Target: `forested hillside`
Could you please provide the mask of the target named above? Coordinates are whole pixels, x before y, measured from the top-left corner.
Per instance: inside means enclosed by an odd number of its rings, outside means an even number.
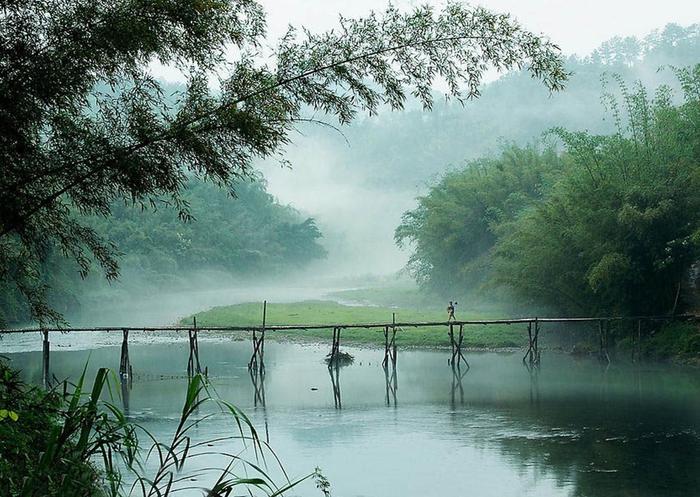
[[[498,156],[469,163],[463,170],[449,173],[419,200],[418,208],[406,213],[396,232],[397,241],[415,247],[410,263],[415,275],[427,288],[485,292],[489,288],[507,288],[524,304],[539,304],[564,313],[603,315],[610,313],[633,315],[673,313],[693,306],[697,288],[697,262],[700,257],[700,64],[674,71],[676,91],[664,85],[651,92],[641,83],[628,88],[623,84],[614,90],[621,97],[607,96],[610,109],[605,120],[615,127],[611,134],[599,134],[563,127],[551,130],[563,150],[509,147]]]
[[[460,166],[464,161],[498,153],[505,141],[525,145],[553,126],[561,126],[573,130],[588,130],[594,133],[609,133],[614,131],[614,123],[609,119],[603,119],[605,108],[601,98],[602,80],[608,80],[607,86],[613,90],[617,87],[610,77],[617,75],[629,83],[640,80],[652,88],[664,83],[673,83],[674,77],[668,66],[681,67],[697,63],[700,52],[700,24],[686,27],[670,25],[641,39],[631,38],[613,38],[586,57],[570,56],[565,64],[571,76],[564,91],[551,93],[525,72],[512,72],[484,87],[479,99],[461,102],[437,98],[431,112],[424,112],[417,104],[402,113],[384,113],[379,117],[366,118],[343,130],[347,140],[322,128],[313,127],[306,132],[312,141],[321,143],[333,153],[339,167],[365,174],[367,183],[389,189],[412,189],[423,186],[427,181],[444,172],[445,168]]]
[[[88,224],[107,240],[114,244],[122,254],[120,261],[123,274],[134,275],[154,288],[168,288],[183,282],[196,271],[218,271],[238,277],[279,275],[298,268],[325,255],[325,250],[320,243],[321,233],[312,218],[306,218],[291,207],[279,204],[267,191],[264,180],[259,176],[256,182],[244,181],[237,185],[234,198],[217,186],[192,180],[184,197],[194,219],[186,221],[179,219],[176,211],[163,205],[138,206],[114,203],[110,218],[87,218]],[[77,264],[48,246],[50,257],[37,271],[35,282],[29,280],[28,285],[48,285],[50,304],[69,317],[81,309],[83,296],[107,287],[107,283],[99,273],[89,275],[87,281],[82,281]],[[17,289],[5,284],[0,290],[0,317],[10,324],[29,320],[29,309]]]

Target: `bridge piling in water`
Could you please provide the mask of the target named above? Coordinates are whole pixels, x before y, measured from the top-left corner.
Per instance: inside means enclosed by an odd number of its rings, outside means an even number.
[[[538,342],[540,327],[539,319],[537,317],[533,320],[528,322],[527,330],[528,334],[528,348],[523,358],[523,363],[525,364],[529,363],[530,366],[539,366],[540,362],[540,352]]]
[[[335,325],[333,328],[332,345],[330,354],[328,356],[328,367],[330,368],[333,366],[338,366],[339,357],[340,351],[340,340],[341,328]]]
[[[42,332],[43,337],[42,348],[42,381],[44,388],[48,388],[50,385],[50,351],[49,332],[45,328]]]
[[[383,368],[385,376],[385,383],[386,387],[385,396],[385,402],[387,406],[394,405],[395,408],[397,404],[397,390],[398,388],[396,364],[395,365],[395,361],[392,365],[392,370],[390,375],[388,366],[384,366]]]
[[[610,329],[610,319],[600,320],[598,328],[599,328],[599,359],[603,362],[607,362],[608,364],[611,362],[608,351],[608,337]]]
[[[131,367],[129,357],[128,341],[129,331],[126,327],[122,331],[123,335],[123,339],[121,348],[121,352],[119,373],[121,377],[131,377]]]
[[[396,321],[396,313],[392,313],[392,324],[384,326],[384,335],[385,339],[384,356],[382,363],[382,367],[384,371],[386,389],[385,394],[385,402],[387,406],[393,405],[396,406],[397,400],[397,391],[398,387],[397,376],[397,355],[396,334],[397,330]],[[389,371],[389,363],[391,363],[391,374]]]
[[[458,334],[457,338],[455,338],[454,327],[454,323],[450,323],[448,335],[449,335],[451,344],[451,357],[448,361],[448,364],[454,365],[458,365],[463,361],[468,369],[470,367],[468,362],[462,351],[464,333],[463,324],[459,323]]]
[[[190,377],[196,374],[201,374],[201,370],[198,345],[198,330],[195,316],[193,323],[193,328],[188,329],[189,347],[189,354],[187,372]]]
[[[129,329],[125,327],[122,331],[123,338],[122,342],[120,359],[119,376],[121,393],[124,412],[128,415],[130,407],[130,391],[133,385],[133,376],[132,367],[130,362],[128,345]]]
[[[450,339],[451,351],[451,357],[448,361],[448,365],[451,364],[454,358],[455,352],[455,345],[453,328],[453,324],[449,323],[449,328],[448,335]]]
[[[384,342],[384,355],[382,363],[382,368],[386,368],[388,363],[389,357],[389,326],[385,326],[383,330],[384,334],[385,341]]]
[[[262,371],[264,368],[264,344],[266,324],[266,312],[267,302],[263,301],[262,326],[260,329],[260,335],[257,334],[257,330],[253,328],[252,335],[252,344],[253,350],[251,358],[248,365],[248,370],[258,369]]]

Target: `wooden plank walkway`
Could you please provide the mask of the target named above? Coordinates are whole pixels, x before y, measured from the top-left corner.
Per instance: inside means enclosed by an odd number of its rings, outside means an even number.
[[[266,325],[214,326],[200,325],[180,326],[114,326],[72,327],[49,327],[15,328],[0,329],[0,334],[9,334],[39,332],[59,332],[63,333],[76,332],[116,332],[126,330],[131,331],[154,332],[164,331],[185,332],[194,328],[200,331],[280,331],[332,329],[382,329],[386,327],[394,328],[440,327],[482,325],[500,325],[525,324],[534,322],[545,323],[589,323],[627,321],[637,321],[658,322],[678,320],[683,321],[700,321],[700,316],[696,315],[685,314],[672,316],[614,316],[592,317],[531,317],[484,320],[465,320],[443,321],[413,322],[336,323],[316,324]]]
[[[449,361],[453,366],[463,363],[470,368],[463,352],[464,326],[515,325],[527,325],[527,350],[523,358],[524,363],[529,362],[529,366],[538,366],[540,361],[539,336],[541,324],[589,323],[597,325],[599,333],[599,353],[601,360],[611,361],[608,352],[608,336],[611,323],[626,321],[637,324],[637,347],[641,339],[642,322],[687,321],[700,321],[700,316],[691,314],[671,316],[614,316],[592,317],[528,317],[482,320],[465,320],[410,322],[396,321],[395,313],[391,322],[357,323],[299,324],[266,325],[266,301],[263,305],[262,325],[220,326],[198,326],[195,319],[191,326],[110,326],[50,328],[44,327],[9,329],[0,329],[0,335],[38,332],[43,336],[42,351],[42,367],[44,383],[48,386],[49,380],[50,345],[49,338],[50,333],[90,332],[122,332],[123,336],[121,351],[120,374],[123,378],[131,376],[131,366],[129,361],[128,340],[130,332],[187,332],[189,340],[189,355],[187,369],[189,376],[207,370],[200,367],[198,340],[199,332],[250,332],[252,336],[253,353],[247,367],[252,371],[264,371],[264,341],[266,332],[333,329],[331,351],[328,357],[329,368],[339,364],[341,331],[349,329],[375,329],[383,331],[385,340],[383,365],[386,369],[390,362],[395,371],[397,358],[396,343],[396,333],[408,328],[442,327],[448,330],[452,355]]]

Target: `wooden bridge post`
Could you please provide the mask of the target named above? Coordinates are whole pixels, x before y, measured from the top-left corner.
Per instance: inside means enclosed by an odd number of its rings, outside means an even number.
[[[605,320],[605,325],[603,320],[599,320],[599,357],[600,361],[605,361],[609,364],[611,361],[608,352],[608,334],[610,326],[610,320]]]
[[[121,349],[121,353],[119,373],[121,377],[126,377],[131,376],[131,369],[129,357],[128,340],[129,330],[125,328],[121,330],[123,334],[123,339]]]
[[[266,306],[267,302],[264,299],[263,306],[263,310],[262,325],[260,341],[259,350],[259,354],[260,366],[261,372],[264,368],[264,351],[265,337],[266,315]]]
[[[523,357],[522,362],[523,360],[523,364],[526,364],[527,359],[530,358],[530,362],[532,362],[531,356],[533,348],[532,324],[532,323],[532,321],[528,322],[527,330],[528,334],[528,349]]]
[[[329,362],[328,364],[329,368],[332,366],[335,360],[335,348],[337,329],[336,327],[333,327],[333,331],[331,349]]]
[[[448,334],[450,339],[451,351],[451,358],[452,359],[448,360],[448,364],[453,364],[454,362],[455,350],[455,344],[454,335],[453,324],[449,323],[449,330]]]
[[[44,388],[48,388],[50,385],[50,349],[49,334],[48,330],[43,329],[42,332],[43,337],[42,350],[42,381]]]
[[[253,351],[250,360],[248,364],[248,370],[257,369],[257,344],[258,342],[257,337],[257,333],[256,329],[252,329],[252,347]]]
[[[534,326],[533,349],[531,356],[530,355],[531,363],[534,365],[539,366],[540,362],[540,353],[538,344],[538,340],[540,328],[540,325],[537,317],[535,317]]]
[[[253,351],[248,366],[248,370],[257,369],[264,369],[264,344],[266,320],[266,301],[264,301],[263,305],[262,326],[260,330],[260,336],[257,335],[257,330],[253,328],[252,341]]]
[[[464,334],[464,325],[460,323],[459,328],[459,332],[458,339],[455,343],[455,350],[453,353],[452,362],[453,366],[456,358],[458,368],[462,360],[469,370],[470,367],[466,358],[463,354],[462,349]]]
[[[192,376],[195,374],[201,374],[201,369],[198,350],[198,333],[196,320],[196,316],[193,321],[193,328],[188,330],[189,344],[188,375],[188,376]]]
[[[392,363],[394,368],[396,367],[397,359],[396,331],[396,314],[392,312],[392,334],[391,341]]]
[[[188,344],[189,353],[188,358],[187,371],[188,377],[193,376],[193,363],[194,365],[193,356],[193,341],[192,330],[188,329]]]
[[[341,329],[339,326],[337,329],[335,347],[335,356],[336,364],[337,364],[339,360],[340,348],[340,343]]]
[[[385,325],[384,329],[385,347],[384,353],[384,357],[382,363],[382,367],[386,369],[387,367],[390,353],[389,344],[389,327]]]
[[[397,372],[395,362],[392,366],[392,371],[390,375],[389,368],[384,366],[385,382],[386,387],[385,394],[385,402],[387,406],[391,406],[393,400],[394,407],[398,406],[397,405],[397,391],[398,387],[397,376]]]
[[[330,368],[335,365],[336,366],[338,365],[339,357],[340,338],[341,328],[336,325],[333,329],[332,345],[331,350],[328,361],[328,367]]]

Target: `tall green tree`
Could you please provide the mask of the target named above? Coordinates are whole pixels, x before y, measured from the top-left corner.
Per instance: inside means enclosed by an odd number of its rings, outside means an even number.
[[[629,89],[621,84],[622,100],[608,99],[617,128],[617,133],[601,136],[555,129],[565,147],[565,158],[571,165],[542,202],[526,210],[510,224],[503,226],[497,249],[497,266],[500,280],[515,289],[522,298],[546,302],[568,312],[647,314],[676,312],[692,264],[700,258],[700,77],[700,64],[694,67],[676,71],[682,92],[683,104],[675,105],[671,89],[663,86],[651,97],[641,84]]]
[[[142,210],[118,201],[110,206],[111,214],[108,218],[91,216],[80,220],[102,237],[114,243],[121,252],[119,263],[126,285],[123,291],[133,290],[134,278],[142,286],[159,289],[193,284],[192,277],[204,273],[226,274],[239,279],[278,276],[300,270],[312,262],[324,257],[326,253],[320,242],[322,235],[313,218],[304,217],[292,207],[281,204],[267,192],[263,177],[237,184],[235,201],[223,190],[209,183],[193,180],[188,183],[183,199],[190,207],[195,220],[183,223],[172,209]],[[80,315],[92,295],[103,294],[111,286],[96,274],[82,281],[76,263],[53,248],[41,262],[39,278],[48,286],[47,299],[52,308],[71,319]],[[7,324],[15,326],[31,321],[31,311],[22,295],[12,285],[2,284],[0,288],[0,314]]]
[[[662,85],[652,96],[641,83],[629,88],[618,78],[604,96],[616,131],[606,136],[557,128],[550,133],[558,140],[562,150],[507,149],[497,158],[472,162],[463,170],[449,173],[422,198],[415,210],[407,212],[396,232],[397,242],[410,244],[413,249],[409,265],[420,282],[432,288],[473,289],[481,283],[514,291],[522,304],[544,306],[572,314],[668,314],[679,310],[700,254],[700,65],[676,70],[678,92]]]
[[[395,240],[401,246],[410,247],[409,269],[421,284],[431,290],[453,292],[458,287],[462,293],[478,291],[493,278],[492,259],[494,247],[498,239],[498,227],[512,220],[525,208],[540,200],[562,168],[562,162],[553,147],[542,151],[533,146],[525,148],[510,145],[497,157],[471,161],[462,169],[449,172],[424,196],[419,197],[417,208],[404,214],[401,223],[395,231]]]
[[[51,244],[76,260],[85,273],[94,257],[109,277],[118,276],[113,247],[73,216],[73,212],[109,216],[111,203],[118,198],[138,204],[169,202],[185,219],[189,214],[181,193],[189,176],[196,176],[232,190],[237,179],[250,175],[255,158],[282,154],[294,125],[305,121],[308,109],[334,116],[344,125],[361,112],[375,113],[383,106],[401,108],[409,91],[428,109],[432,104],[431,84],[438,78],[446,83],[450,95],[457,98],[477,97],[485,70],[524,67],[551,90],[559,90],[567,77],[558,48],[547,40],[522,28],[512,17],[450,2],[441,12],[426,6],[404,13],[391,6],[385,12],[357,20],[341,18],[338,28],[318,35],[290,29],[267,58],[260,57],[265,36],[265,14],[253,0],[42,0],[31,2],[5,0],[0,17],[0,158],[4,166],[0,182],[0,279],[17,286],[31,304],[36,319],[59,318],[45,303],[43,287],[36,282],[37,266]],[[174,96],[165,95],[161,84],[152,77],[147,66],[155,60],[178,67],[188,79],[187,89]],[[220,91],[212,92],[208,84],[211,74],[218,74]],[[96,91],[104,82],[111,87],[109,92]]]

